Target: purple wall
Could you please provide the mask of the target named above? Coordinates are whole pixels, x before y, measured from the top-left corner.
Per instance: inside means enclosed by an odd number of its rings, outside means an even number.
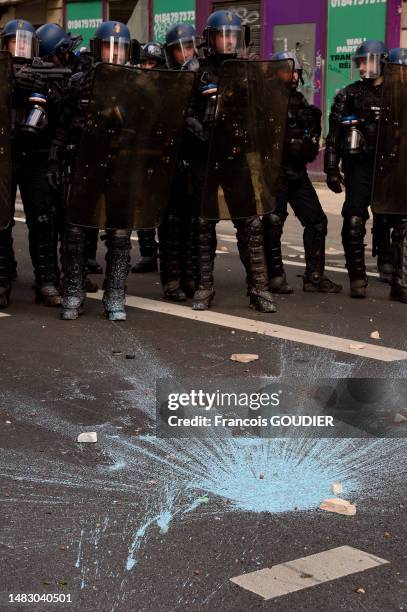
[[[387,0],[387,19],[386,38],[386,42],[389,48],[399,47],[400,43],[401,23],[402,0]]]
[[[273,51],[272,42],[273,26],[278,25],[283,25],[307,23],[316,23],[316,34],[315,49],[316,53],[320,52],[323,58],[325,58],[326,39],[326,14],[327,0],[309,0],[305,3],[304,0],[291,0],[281,1],[265,0],[263,10],[263,41],[262,48],[264,57],[269,58]],[[315,94],[315,104],[320,106],[323,99],[323,78],[321,92]]]

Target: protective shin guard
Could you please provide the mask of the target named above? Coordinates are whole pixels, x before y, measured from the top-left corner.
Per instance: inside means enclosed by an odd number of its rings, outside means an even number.
[[[181,247],[182,231],[181,220],[179,216],[174,214],[169,214],[160,228],[158,232],[159,240],[160,264],[160,275],[164,296],[166,299],[178,302],[187,300],[187,296],[181,288]]]
[[[147,230],[140,230],[137,232],[140,252],[140,260],[133,266],[132,271],[134,273],[145,273],[157,271],[158,266],[157,263],[157,257],[158,245],[155,239],[155,229],[151,229]]]
[[[327,219],[318,224],[305,228],[303,237],[306,263],[306,268],[303,280],[303,290],[307,292],[338,293],[342,290],[342,286],[335,283],[325,276],[325,246],[327,231]]]
[[[11,288],[12,267],[13,261],[12,234],[12,228],[10,227],[4,230],[0,230],[0,308],[6,308],[9,304]]]
[[[293,288],[287,282],[282,257],[281,241],[286,215],[283,217],[276,214],[273,213],[263,216],[264,242],[265,252],[268,271],[269,283],[269,290],[274,293],[285,294],[293,293]]]
[[[391,284],[393,271],[393,256],[391,242],[391,233],[392,221],[385,215],[379,215],[373,214],[372,243],[373,247],[372,252],[373,257],[377,257],[377,265],[380,281]]]
[[[393,230],[392,235],[393,265],[393,272],[390,298],[407,304],[407,218],[403,218],[400,222],[396,224]]]
[[[365,258],[365,248],[364,239],[366,232],[366,218],[355,216],[344,218],[342,232],[342,240],[345,254],[346,264],[350,281],[350,295],[354,298],[366,298],[366,288],[368,284],[368,279],[366,275]]]
[[[114,321],[126,321],[125,302],[126,280],[129,269],[131,242],[130,238],[131,232],[127,230],[108,230],[106,240],[107,251],[106,258],[106,273],[105,277],[103,303],[105,309],[105,313],[108,319]]]
[[[65,320],[70,320],[77,319],[82,312],[86,295],[85,290],[85,259],[86,237],[86,230],[80,227],[67,225],[65,232],[63,252],[63,278],[62,307],[61,318]]]
[[[197,275],[198,287],[194,294],[192,306],[193,310],[205,310],[209,308],[215,294],[214,287],[213,270],[216,245],[216,225],[213,221],[209,221],[199,217],[194,224],[196,229],[195,232],[197,260]]]
[[[269,313],[276,312],[276,307],[272,294],[269,290],[269,286],[265,253],[264,249],[263,226],[261,219],[257,217],[251,217],[246,219],[235,221],[235,225],[237,232],[237,240],[240,256],[246,270],[249,297],[251,306],[261,312]]]
[[[43,303],[47,306],[59,306],[61,303],[61,298],[58,287],[59,281],[57,246],[56,221],[53,214],[49,213],[38,217],[29,229],[29,242],[30,252],[34,269],[35,279],[35,286],[36,302]]]

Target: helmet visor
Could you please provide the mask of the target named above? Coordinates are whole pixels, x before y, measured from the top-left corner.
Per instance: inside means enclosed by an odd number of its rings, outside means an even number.
[[[375,79],[379,77],[382,73],[382,63],[383,59],[381,54],[367,54],[366,56],[353,58],[351,79],[356,80],[357,78],[368,79]]]
[[[218,28],[208,28],[208,45],[210,50],[216,54],[229,55],[237,54],[245,50],[245,43],[244,32],[240,26],[222,26]]]
[[[175,41],[167,46],[169,58],[168,58],[170,66],[177,65],[182,65],[186,62],[196,57],[198,53],[197,48],[195,36],[187,39],[179,39]]]
[[[13,53],[11,50],[13,56],[17,58],[31,59],[33,56],[33,40],[34,36],[32,32],[17,29],[15,39],[15,48]]]
[[[101,60],[108,63],[122,65],[126,64],[128,60],[129,56],[130,46],[130,42],[126,38],[122,37],[116,38],[112,36],[108,39],[102,41],[101,50]]]

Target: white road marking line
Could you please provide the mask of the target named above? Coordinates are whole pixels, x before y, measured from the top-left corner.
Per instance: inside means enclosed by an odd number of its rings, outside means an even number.
[[[264,600],[268,600],[344,577],[356,573],[368,570],[389,563],[389,561],[349,546],[343,546],[264,569],[229,579],[234,583],[251,592],[261,596]]]
[[[338,272],[340,273],[347,274],[347,269],[345,268],[341,268],[333,266],[326,265],[325,268],[326,271]],[[284,265],[299,267],[301,267],[305,268],[306,264],[302,262],[283,260]],[[371,272],[366,272],[367,276],[370,277],[379,278],[379,273]]]
[[[328,265],[324,267],[326,271],[338,272],[340,273],[347,274],[346,268],[342,268]],[[219,234],[216,236],[223,241],[237,243],[236,238],[232,236],[224,234]],[[283,260],[284,265],[301,267],[305,267],[305,262],[291,261],[287,260]],[[343,252],[337,249],[331,247],[326,250],[326,256],[333,255],[344,255]],[[292,249],[303,253],[304,251],[303,247],[295,246],[290,243],[282,242],[283,245],[288,246]],[[367,276],[378,278],[380,274],[372,272],[367,272]]]
[[[339,268],[334,266],[325,266],[325,270],[334,272],[345,273],[347,274],[347,270],[343,268]],[[301,267],[305,267],[305,263],[301,262],[295,262],[291,261],[283,260],[284,265],[294,266]],[[237,243],[236,238],[227,235],[219,234],[218,237],[227,242],[232,242]],[[367,272],[367,276],[378,278],[379,274],[377,273]],[[25,223],[25,218],[17,217],[13,217],[16,221]],[[132,235],[131,240],[138,242],[138,237]],[[217,254],[226,253],[221,251],[217,251]],[[287,243],[283,242],[283,244],[289,244]]]
[[[379,345],[303,330],[281,325],[234,316],[210,310],[206,311],[194,311],[190,307],[180,306],[172,303],[127,295],[125,303],[129,306],[156,313],[175,316],[196,321],[249,332],[284,340],[318,347],[334,351],[346,353],[360,357],[373,359],[386,362],[398,361],[407,359],[407,352]],[[99,291],[95,294],[88,294],[89,298],[101,300],[103,295],[103,291]]]

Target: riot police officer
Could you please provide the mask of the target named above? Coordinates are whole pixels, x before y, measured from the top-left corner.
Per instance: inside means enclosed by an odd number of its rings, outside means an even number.
[[[84,126],[86,110],[90,95],[94,68],[92,66],[88,71],[73,75],[64,105],[60,123],[54,140],[50,162],[50,177],[53,182],[60,181],[61,165],[66,154],[66,147],[71,143],[78,145]],[[108,320],[126,320],[125,305],[125,284],[129,266],[131,245],[130,236],[132,231],[121,229],[106,231],[105,239],[107,248],[103,303]],[[67,320],[75,319],[81,314],[85,297],[85,264],[86,230],[80,226],[67,225],[64,248],[64,269],[63,294],[61,318]],[[109,21],[101,24],[97,29],[91,42],[94,64],[102,62],[124,65],[129,61],[132,43],[129,30],[123,23]]]
[[[364,238],[366,233],[366,222],[369,217],[368,209],[371,201],[371,196],[378,125],[380,114],[383,77],[383,65],[387,61],[388,51],[383,41],[367,40],[357,48],[353,60],[361,78],[338,92],[333,103],[329,120],[329,133],[326,140],[324,167],[327,177],[327,185],[334,193],[340,193],[344,182],[346,192],[345,201],[342,211],[343,220],[342,239],[350,282],[350,295],[354,298],[365,298],[368,279],[366,275]],[[339,168],[342,161],[343,178]]]
[[[188,297],[192,297],[195,291],[193,242],[192,233],[192,210],[193,204],[192,197],[190,160],[194,144],[194,140],[189,131],[185,129],[179,152],[177,168],[173,181],[165,218],[158,231],[160,260],[160,271],[161,281],[165,298],[174,301],[185,301]],[[193,70],[198,69],[196,35],[195,28],[189,24],[180,23],[172,25],[166,34],[164,52],[168,68],[172,70]]]
[[[295,53],[287,52],[279,52],[272,56],[272,60],[294,60],[294,69],[292,76],[292,89],[289,101],[287,127],[284,150],[283,165],[278,188],[276,209],[270,214],[264,215],[263,220],[268,270],[270,282],[270,291],[277,293],[292,293],[293,289],[288,285],[282,259],[281,238],[285,221],[288,215],[286,205],[290,204],[304,228],[303,234],[306,267],[303,279],[303,291],[310,292],[339,293],[343,287],[334,283],[324,275],[325,259],[325,243],[328,221],[319,201],[317,194],[307,174],[306,164],[312,162],[318,154],[321,131],[321,111],[316,107],[308,103],[297,87],[302,79],[302,68]]]
[[[12,165],[13,193],[11,206],[13,211],[17,186],[19,187],[24,208],[29,232],[29,248],[34,270],[35,281],[34,288],[37,302],[43,303],[48,306],[56,306],[61,303],[58,287],[59,278],[57,256],[56,210],[47,179],[47,161],[50,142],[59,108],[60,98],[60,89],[54,86],[52,78],[49,80],[31,68],[32,59],[38,56],[38,38],[32,24],[24,20],[13,20],[6,24],[0,35],[1,49],[9,51],[13,55],[14,69],[14,78],[12,142]],[[12,241],[11,227],[0,233],[0,250],[7,253],[7,258],[12,262]],[[10,275],[6,282],[0,273],[0,282],[3,286],[1,305],[7,306],[10,292]]]
[[[79,61],[78,57],[74,52],[82,40],[82,36],[73,36],[65,31],[61,26],[53,23],[46,23],[38,28],[36,32],[39,42],[39,57],[48,62],[50,62],[57,66],[61,66],[70,67],[74,69]]]
[[[379,135],[375,169],[375,183],[373,192],[372,205],[374,212],[374,223],[373,232],[375,248],[378,258],[378,266],[381,280],[391,284],[390,298],[407,304],[407,211],[404,186],[406,169],[404,165],[404,154],[405,132],[402,121],[404,112],[405,86],[407,70],[407,48],[394,48],[389,51],[389,64],[385,69],[381,127]]]
[[[69,67],[73,73],[82,72],[90,68],[91,64],[88,54],[76,54],[75,50],[82,40],[82,36],[77,36],[73,37],[57,24],[51,23],[40,26],[37,30],[37,35],[39,39],[39,56],[45,61],[50,62],[56,66],[60,66]],[[86,256],[86,264],[87,272],[100,275],[103,271],[96,259],[97,247],[99,233],[98,229],[88,228],[87,233]],[[64,223],[66,190],[60,185],[54,185],[53,193],[57,200],[58,230],[62,240],[64,232]],[[96,292],[99,286],[86,278],[86,288],[88,292]]]
[[[198,310],[208,309],[214,297],[213,269],[216,246],[216,222],[198,216],[204,190],[206,167],[209,154],[209,139],[215,119],[217,86],[221,64],[226,60],[235,58],[245,49],[245,31],[238,16],[227,9],[213,12],[209,17],[204,35],[206,58],[200,62],[198,73],[198,88],[187,118],[187,125],[196,138],[191,166],[194,179],[195,212],[197,216],[195,223],[195,232],[197,263],[198,287],[194,295],[192,308]],[[249,298],[251,306],[262,312],[275,312],[276,308],[268,286],[262,223],[260,218],[252,215],[250,211],[254,208],[248,195],[246,218],[232,218],[237,234],[239,254],[246,271]],[[234,178],[230,176],[224,179],[230,182],[227,187],[229,203],[233,205],[232,201],[237,195],[237,183],[233,184]]]
[[[156,233],[155,229],[145,229],[137,231],[140,255],[140,259],[132,268],[132,273],[142,273],[155,272],[157,269],[157,256],[158,246],[155,237]],[[162,47],[159,43],[149,42],[142,45],[140,49],[140,61],[139,66],[145,69],[159,69],[165,67],[165,61]]]

